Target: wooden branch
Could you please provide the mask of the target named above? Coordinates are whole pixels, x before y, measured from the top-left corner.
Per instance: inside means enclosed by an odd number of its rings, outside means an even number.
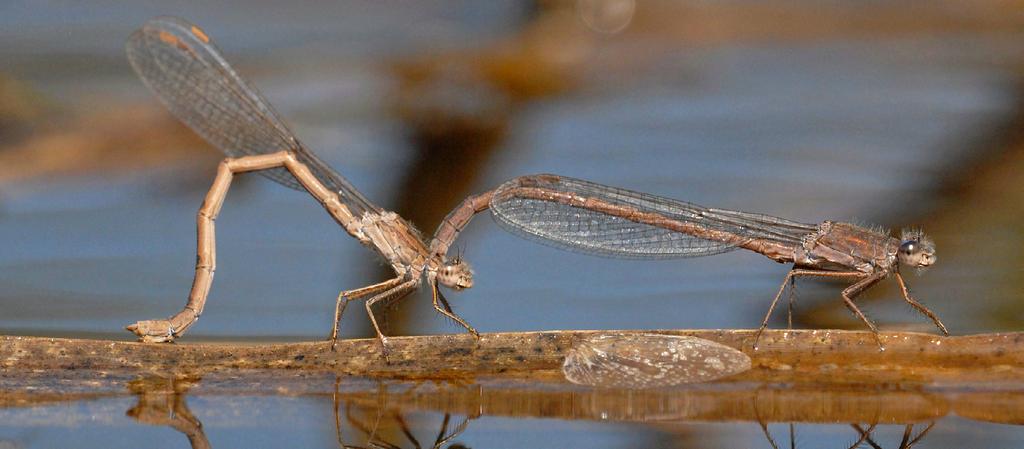
[[[912,423],[933,421],[951,413],[971,419],[1004,423],[1024,423],[1024,395],[1019,393],[1024,376],[1024,333],[942,337],[913,333],[884,333],[887,351],[880,353],[870,332],[838,331],[766,331],[756,352],[751,349],[753,330],[673,331],[567,331],[485,334],[479,342],[466,334],[393,338],[390,360],[382,360],[377,339],[343,340],[332,353],[329,342],[282,344],[146,343],[30,337],[0,337],[0,412],[3,408],[131,395],[139,396],[129,415],[144,421],[185,429],[199,428],[183,402],[185,395],[322,395],[333,397],[336,408],[351,406],[367,409],[428,410],[472,416],[496,416],[635,421],[719,421],[859,423]],[[742,350],[752,358],[752,370],[712,383],[657,390],[608,390],[570,384],[561,375],[563,355],[578,341],[600,334],[656,333],[702,337]],[[45,408],[53,413],[75,413],[76,408]],[[189,438],[202,442],[202,434],[188,430]],[[53,416],[53,420],[77,420],[76,416]],[[245,416],[245,409],[226,413]],[[8,420],[26,415],[0,415]]]
[[[118,374],[148,373],[201,375],[246,370],[327,371],[341,374],[378,377],[447,379],[495,375],[514,378],[561,379],[560,367],[567,350],[579,340],[601,334],[631,334],[654,333],[697,336],[739,349],[751,357],[753,369],[723,381],[728,382],[786,382],[838,384],[878,384],[887,382],[933,386],[951,385],[995,388],[1001,385],[1019,385],[1024,377],[1024,333],[988,334],[946,337],[915,333],[883,333],[886,351],[880,353],[870,332],[829,330],[765,331],[757,352],[752,349],[753,330],[672,330],[668,331],[562,331],[484,334],[479,340],[465,334],[389,338],[393,353],[385,360],[375,339],[342,340],[333,352],[328,342],[273,344],[182,343],[168,344],[10,336],[0,337],[0,368],[7,372],[38,370],[58,371],[89,370]]]

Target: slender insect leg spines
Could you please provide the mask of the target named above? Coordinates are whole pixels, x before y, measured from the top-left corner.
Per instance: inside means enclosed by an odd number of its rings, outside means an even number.
[[[290,151],[283,151],[269,154],[224,159],[219,166],[217,175],[197,215],[197,259],[194,281],[186,304],[182,311],[167,319],[140,321],[126,327],[144,341],[155,342],[167,342],[182,335],[202,314],[212,283],[216,267],[215,222],[235,174],[283,167],[289,171],[311,195],[315,197],[337,222],[356,238],[364,239],[356,221],[347,207],[340,202],[337,195],[322,184],[306,165],[298,161]]]

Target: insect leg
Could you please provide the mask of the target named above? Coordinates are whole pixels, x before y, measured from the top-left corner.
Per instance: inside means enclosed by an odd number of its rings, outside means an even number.
[[[340,322],[341,317],[348,303],[366,296],[378,293],[391,288],[401,283],[402,279],[400,276],[380,283],[352,290],[342,291],[337,298],[333,324],[331,334],[332,350],[335,350]]]
[[[880,337],[879,331],[874,323],[870,321],[854,303],[853,298],[880,281],[888,274],[884,272],[878,272],[871,275],[867,276],[851,285],[842,291],[841,295],[846,306],[869,327],[872,332],[881,352],[885,349]]]
[[[419,279],[411,279],[389,289],[377,294],[368,300],[365,305],[368,315],[380,341],[385,358],[389,351],[386,338],[381,331],[377,321],[372,310],[372,306],[376,303],[382,301],[399,298],[408,294],[414,289],[419,282]]]
[[[902,276],[899,272],[894,273],[900,287],[903,296],[906,302],[907,302],[918,311],[931,319],[937,327],[941,330],[943,334],[948,336],[949,334],[946,328],[937,316],[930,310],[911,296],[908,288]]]
[[[433,307],[440,313],[455,321],[466,329],[471,334],[476,338],[480,338],[479,333],[463,319],[452,311],[447,301],[440,292],[436,282],[432,285],[433,299]]]
[[[793,268],[788,272],[772,302],[760,326],[755,335],[753,347],[756,350],[758,346],[759,339],[766,328],[769,320],[787,285],[797,277],[817,277],[847,279],[858,279],[866,277],[864,273],[857,271],[839,272],[823,270],[805,269]]]

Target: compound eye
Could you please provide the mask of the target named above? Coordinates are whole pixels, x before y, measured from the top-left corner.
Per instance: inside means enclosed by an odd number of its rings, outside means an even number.
[[[908,241],[901,245],[901,252],[907,255],[914,253],[917,249],[916,242],[912,241]]]

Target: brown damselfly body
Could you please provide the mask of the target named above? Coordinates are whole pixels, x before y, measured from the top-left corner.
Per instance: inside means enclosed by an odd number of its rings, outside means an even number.
[[[450,242],[475,214],[489,208],[496,221],[507,230],[533,240],[573,251],[611,257],[646,259],[662,259],[707,256],[742,248],[762,254],[777,262],[793,264],[774,298],[754,340],[755,347],[787,285],[799,277],[828,278],[853,281],[841,294],[844,304],[871,329],[880,349],[884,349],[877,327],[861,311],[853,301],[855,297],[890,275],[897,280],[905,301],[932,320],[945,335],[949,333],[936,315],[912,297],[899,270],[900,265],[922,268],[935,263],[934,244],[919,231],[906,231],[897,239],[880,230],[835,221],[807,224],[766,215],[705,207],[690,203],[556,175],[534,175],[516,178],[489,192],[468,199],[445,220],[436,235],[435,242]]]
[[[742,248],[758,252],[778,262],[794,264],[776,295],[757,335],[764,329],[788,282],[798,277],[821,277],[855,281],[841,294],[847,307],[870,327],[882,348],[877,329],[852,302],[853,297],[892,274],[898,281],[905,300],[946,332],[936,315],[912,298],[899,271],[899,264],[926,268],[934,262],[934,245],[918,232],[905,233],[901,241],[876,230],[830,221],[810,225],[759,214],[707,208],[688,203],[554,175],[540,175],[517,178],[492,191],[468,198],[442,222],[429,244],[400,216],[375,205],[301,143],[258,92],[236,73],[200,28],[179,18],[163,17],[149,21],[128,40],[127,53],[133,68],[175,116],[229,156],[219,166],[218,173],[197,216],[197,261],[193,285],[185,308],[168,319],[141,321],[127,327],[145,341],[170,341],[182,335],[202,314],[215,272],[214,222],[235,174],[256,171],[285,186],[310,192],[345,230],[363,244],[376,250],[394,268],[395,278],[342,293],[337,297],[331,339],[337,339],[339,319],[349,301],[366,298],[366,310],[385,351],[388,347],[372,310],[373,304],[402,298],[426,281],[432,287],[434,308],[478,336],[477,332],[453,311],[437,286],[459,290],[473,286],[473,270],[460,258],[448,258],[446,253],[454,240],[475,214],[491,208],[496,221],[510,231],[546,243],[576,251],[614,257],[665,258],[705,256]]]
[[[162,17],[149,21],[129,38],[126,48],[129,61],[137,73],[175,116],[228,156],[219,166],[217,175],[197,215],[197,261],[193,285],[185,309],[166,319],[140,321],[127,327],[144,341],[167,342],[181,336],[202,314],[212,283],[215,266],[214,223],[235,174],[256,171],[285,186],[309,192],[346,231],[361,243],[376,250],[395,271],[394,278],[358,289],[343,291],[337,298],[331,339],[336,342],[339,320],[348,302],[364,298],[367,312],[385,352],[387,344],[372,310],[373,304],[402,298],[426,281],[432,287],[434,308],[476,336],[477,332],[453,311],[438,289],[439,285],[458,290],[471,287],[473,282],[470,266],[459,258],[449,259],[445,255],[451,242],[432,241],[429,246],[411,225],[393,212],[384,210],[370,202],[343,177],[323,162],[297,139],[264,98],[229,65],[202,29],[180,18]]]

